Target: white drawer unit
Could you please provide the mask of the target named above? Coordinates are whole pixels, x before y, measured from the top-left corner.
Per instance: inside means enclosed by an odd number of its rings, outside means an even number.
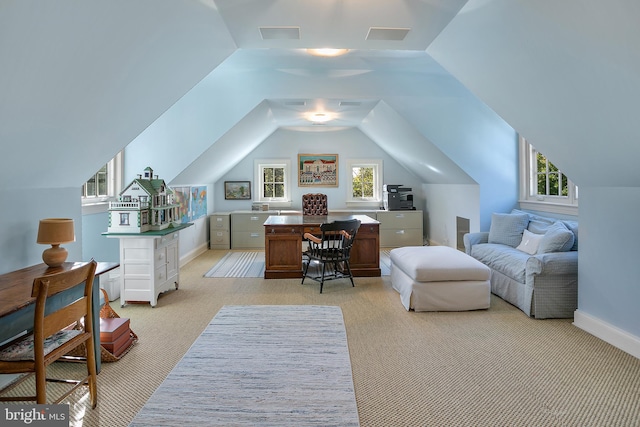
[[[376,217],[380,224],[380,247],[423,246],[423,212],[418,210],[406,211],[378,211]]]
[[[230,214],[212,214],[209,218],[209,225],[210,249],[230,249]]]
[[[265,234],[264,227],[264,223],[270,215],[274,215],[274,213],[264,212],[251,213],[231,213],[231,249],[260,249],[264,248]]]
[[[120,298],[122,307],[127,301],[137,301],[150,302],[151,306],[155,307],[160,293],[173,289],[178,289],[179,275],[179,233],[175,231],[161,236],[154,235],[146,236],[142,234],[135,236],[119,236],[120,242]]]

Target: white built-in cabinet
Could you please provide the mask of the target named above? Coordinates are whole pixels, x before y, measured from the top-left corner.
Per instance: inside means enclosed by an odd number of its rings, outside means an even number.
[[[130,301],[143,302],[149,302],[152,307],[156,307],[159,294],[174,289],[178,290],[179,276],[179,231],[168,231],[163,235],[156,235],[148,233],[143,233],[135,235],[108,235],[108,237],[117,237],[120,241],[120,296],[121,306]]]

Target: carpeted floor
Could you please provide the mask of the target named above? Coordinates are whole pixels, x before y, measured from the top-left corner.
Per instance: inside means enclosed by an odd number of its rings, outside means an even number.
[[[401,304],[398,293],[392,289],[389,276],[355,279],[355,288],[338,280],[327,283],[321,295],[316,283],[301,285],[299,279],[267,280],[259,278],[232,278],[210,279],[202,276],[228,252],[209,250],[181,268],[180,288],[161,295],[155,309],[146,304],[130,304],[121,309],[117,301],[111,304],[121,316],[131,318],[131,326],[141,339],[121,361],[104,364],[98,378],[98,408],[90,410],[84,390],[71,398],[71,426],[93,427],[97,426],[126,427],[218,312],[225,305],[328,305],[341,307],[345,323],[360,425],[364,427],[465,426],[483,427],[506,426],[554,426],[584,427],[637,426],[640,418],[640,360],[573,326],[570,319],[534,320],[499,298],[492,295],[490,309],[465,312],[406,312]],[[81,365],[65,364],[52,369],[80,369]]]
[[[207,327],[133,420],[130,426],[253,426],[296,427],[321,425],[346,427],[359,425],[346,334],[341,309],[335,306],[298,305],[254,305],[250,306],[224,306]]]
[[[215,278],[264,277],[265,261],[265,256],[264,251],[230,251],[217,262],[211,269],[206,272],[204,276],[210,278]],[[380,251],[380,259],[381,275],[386,276],[390,275],[390,250],[386,249]]]

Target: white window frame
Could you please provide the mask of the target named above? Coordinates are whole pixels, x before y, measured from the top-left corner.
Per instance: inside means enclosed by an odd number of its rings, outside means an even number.
[[[528,143],[524,137],[519,136],[519,164],[520,198],[519,203],[521,209],[525,209],[560,214],[573,215],[578,216],[578,188],[567,176],[568,184],[568,196],[562,196],[542,195],[532,194],[532,188],[536,188],[537,184],[537,177],[535,149],[532,145]]]
[[[347,184],[346,205],[353,207],[373,207],[377,208],[382,205],[383,181],[383,163],[382,159],[349,159],[347,162]],[[373,168],[374,180],[374,197],[370,198],[353,198],[353,169],[362,167]]]
[[[108,203],[110,199],[117,197],[122,188],[124,164],[124,152],[121,151],[111,160],[107,164],[107,190],[108,194],[105,196],[94,196],[88,197],[82,196],[82,208],[83,214],[94,214],[108,211]]]
[[[253,184],[255,189],[253,193],[253,201],[256,202],[268,203],[270,208],[277,207],[290,207],[291,205],[292,172],[290,159],[256,159],[254,162],[254,180]],[[282,167],[284,170],[284,197],[279,198],[265,197],[263,183],[263,168]]]

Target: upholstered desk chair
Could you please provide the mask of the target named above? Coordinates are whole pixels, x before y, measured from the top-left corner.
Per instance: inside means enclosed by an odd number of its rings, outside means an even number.
[[[353,287],[355,286],[349,263],[352,246],[356,236],[357,231],[360,225],[360,220],[354,219],[321,224],[320,229],[321,233],[320,237],[314,235],[310,233],[305,233],[303,237],[309,241],[309,245],[307,250],[304,254],[306,260],[301,285],[308,276],[309,267],[311,263],[319,264],[321,268],[320,273],[309,277],[314,280],[320,282],[320,293],[322,293],[324,281],[343,278],[349,278]]]
[[[311,193],[302,195],[302,209],[303,215],[320,216],[324,216],[328,215],[327,198],[327,194],[316,193],[314,194]]]
[[[93,260],[82,267],[35,278],[31,296],[36,297],[33,333],[19,339],[0,350],[0,374],[13,374],[22,373],[35,374],[35,395],[25,396],[1,396],[0,401],[17,401],[34,400],[39,404],[46,404],[46,381],[73,384],[72,388],[59,397],[54,403],[58,403],[68,396],[80,386],[87,385],[89,389],[91,407],[95,408],[97,404],[97,388],[96,365],[92,325],[92,289],[97,263]],[[87,376],[80,380],[67,380],[46,378],[47,366],[57,360],[67,358],[65,355],[82,344],[86,347],[86,358],[68,358],[74,361],[85,361],[87,365]],[[55,311],[45,314],[48,297],[84,283],[83,296]],[[31,376],[26,374],[21,380]]]

